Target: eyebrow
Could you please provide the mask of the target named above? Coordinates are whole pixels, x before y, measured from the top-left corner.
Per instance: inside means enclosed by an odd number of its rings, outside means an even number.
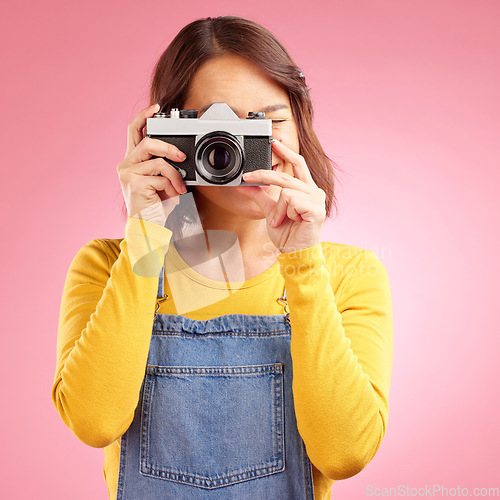
[[[289,106],[285,104],[275,104],[264,107],[256,112],[259,112],[270,113],[284,109],[289,109]],[[200,114],[203,114],[213,103],[210,104],[205,106],[200,110]],[[235,114],[240,115],[240,114],[239,110],[231,108]]]

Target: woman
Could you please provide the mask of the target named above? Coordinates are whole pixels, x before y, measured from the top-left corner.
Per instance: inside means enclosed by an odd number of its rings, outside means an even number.
[[[151,89],[151,106],[140,112],[129,125],[127,153],[117,169],[128,211],[124,239],[95,239],[80,249],[70,267],[63,292],[58,335],[58,361],[52,393],[53,402],[67,426],[87,445],[105,448],[104,472],[110,498],[241,499],[329,499],[332,482],[358,474],[375,455],[386,432],[392,358],[392,306],[387,272],[374,252],[348,245],[320,241],[321,228],[334,203],[332,166],[312,129],[312,105],[303,75],[279,42],[259,24],[233,17],[199,19],[183,28],[157,62]],[[242,119],[251,111],[264,111],[273,122],[272,170],[262,169],[244,177],[245,186],[185,186],[178,169],[186,155],[171,143],[145,136],[147,117],[174,108],[198,110],[198,118],[215,102],[224,102]]]

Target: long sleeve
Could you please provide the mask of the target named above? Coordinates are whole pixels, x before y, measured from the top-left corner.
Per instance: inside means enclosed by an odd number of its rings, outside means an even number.
[[[125,236],[119,248],[112,248],[107,240],[93,240],[79,250],[71,263],[64,286],[60,310],[57,345],[57,363],[52,392],[52,400],[63,421],[82,442],[94,447],[105,447],[122,435],[132,422],[145,370],[150,343],[159,276],[171,236],[170,230],[151,222],[129,217],[125,229]]]
[[[327,259],[332,264],[328,268],[321,244],[299,251],[282,254],[278,257],[281,273],[285,281],[292,330],[291,347],[293,366],[293,389],[298,428],[312,462],[324,475],[335,480],[348,478],[360,472],[375,455],[385,434],[388,418],[388,406],[393,350],[393,322],[390,286],[386,269],[373,251],[360,249],[348,260],[338,258],[339,266],[335,266],[336,258]],[[336,289],[337,299],[332,288],[332,281],[341,284]]]

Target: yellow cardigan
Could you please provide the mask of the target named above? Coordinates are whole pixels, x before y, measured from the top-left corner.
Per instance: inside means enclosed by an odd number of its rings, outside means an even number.
[[[354,476],[369,463],[379,448],[386,431],[393,351],[393,323],[390,285],[386,269],[373,251],[349,245],[325,242],[309,248],[279,255],[277,261],[264,273],[236,284],[210,280],[186,267],[175,252],[168,252],[171,232],[160,225],[134,218],[128,218],[123,239],[94,239],[81,248],[70,265],[62,296],[57,339],[57,363],[52,391],[52,400],[63,421],[82,442],[93,447],[104,448],[104,475],[110,499],[116,498],[121,434],[125,433],[133,420],[147,361],[158,287],[158,276],[164,263],[168,270],[165,291],[171,296],[174,280],[184,280],[181,288],[192,287],[186,296],[210,298],[200,308],[180,313],[192,319],[203,320],[226,314],[274,315],[284,313],[283,307],[276,300],[286,287],[292,332],[293,392],[298,427],[313,467],[315,499],[326,500],[331,498],[330,490],[334,481]],[[176,314],[175,300],[166,300],[160,304],[159,313]]]

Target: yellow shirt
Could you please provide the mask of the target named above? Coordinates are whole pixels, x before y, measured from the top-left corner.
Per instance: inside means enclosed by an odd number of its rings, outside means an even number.
[[[328,500],[333,481],[350,477],[361,471],[374,457],[386,432],[393,349],[393,324],[391,294],[387,270],[373,251],[349,245],[325,242],[302,250],[281,254],[268,270],[253,278],[232,283],[208,279],[185,265],[169,243],[172,233],[160,225],[128,217],[124,239],[94,239],[81,248],[70,265],[62,296],[57,339],[57,363],[52,392],[52,400],[63,421],[84,444],[104,449],[104,475],[110,499],[116,498],[121,437],[132,422],[146,368],[158,289],[158,276],[164,263],[166,273],[165,292],[175,299],[175,290],[190,288],[183,301],[167,300],[160,303],[159,313],[180,314],[199,321],[226,314],[272,315],[285,313],[277,299],[286,287],[292,334],[293,392],[298,428],[313,466],[315,499]]]

